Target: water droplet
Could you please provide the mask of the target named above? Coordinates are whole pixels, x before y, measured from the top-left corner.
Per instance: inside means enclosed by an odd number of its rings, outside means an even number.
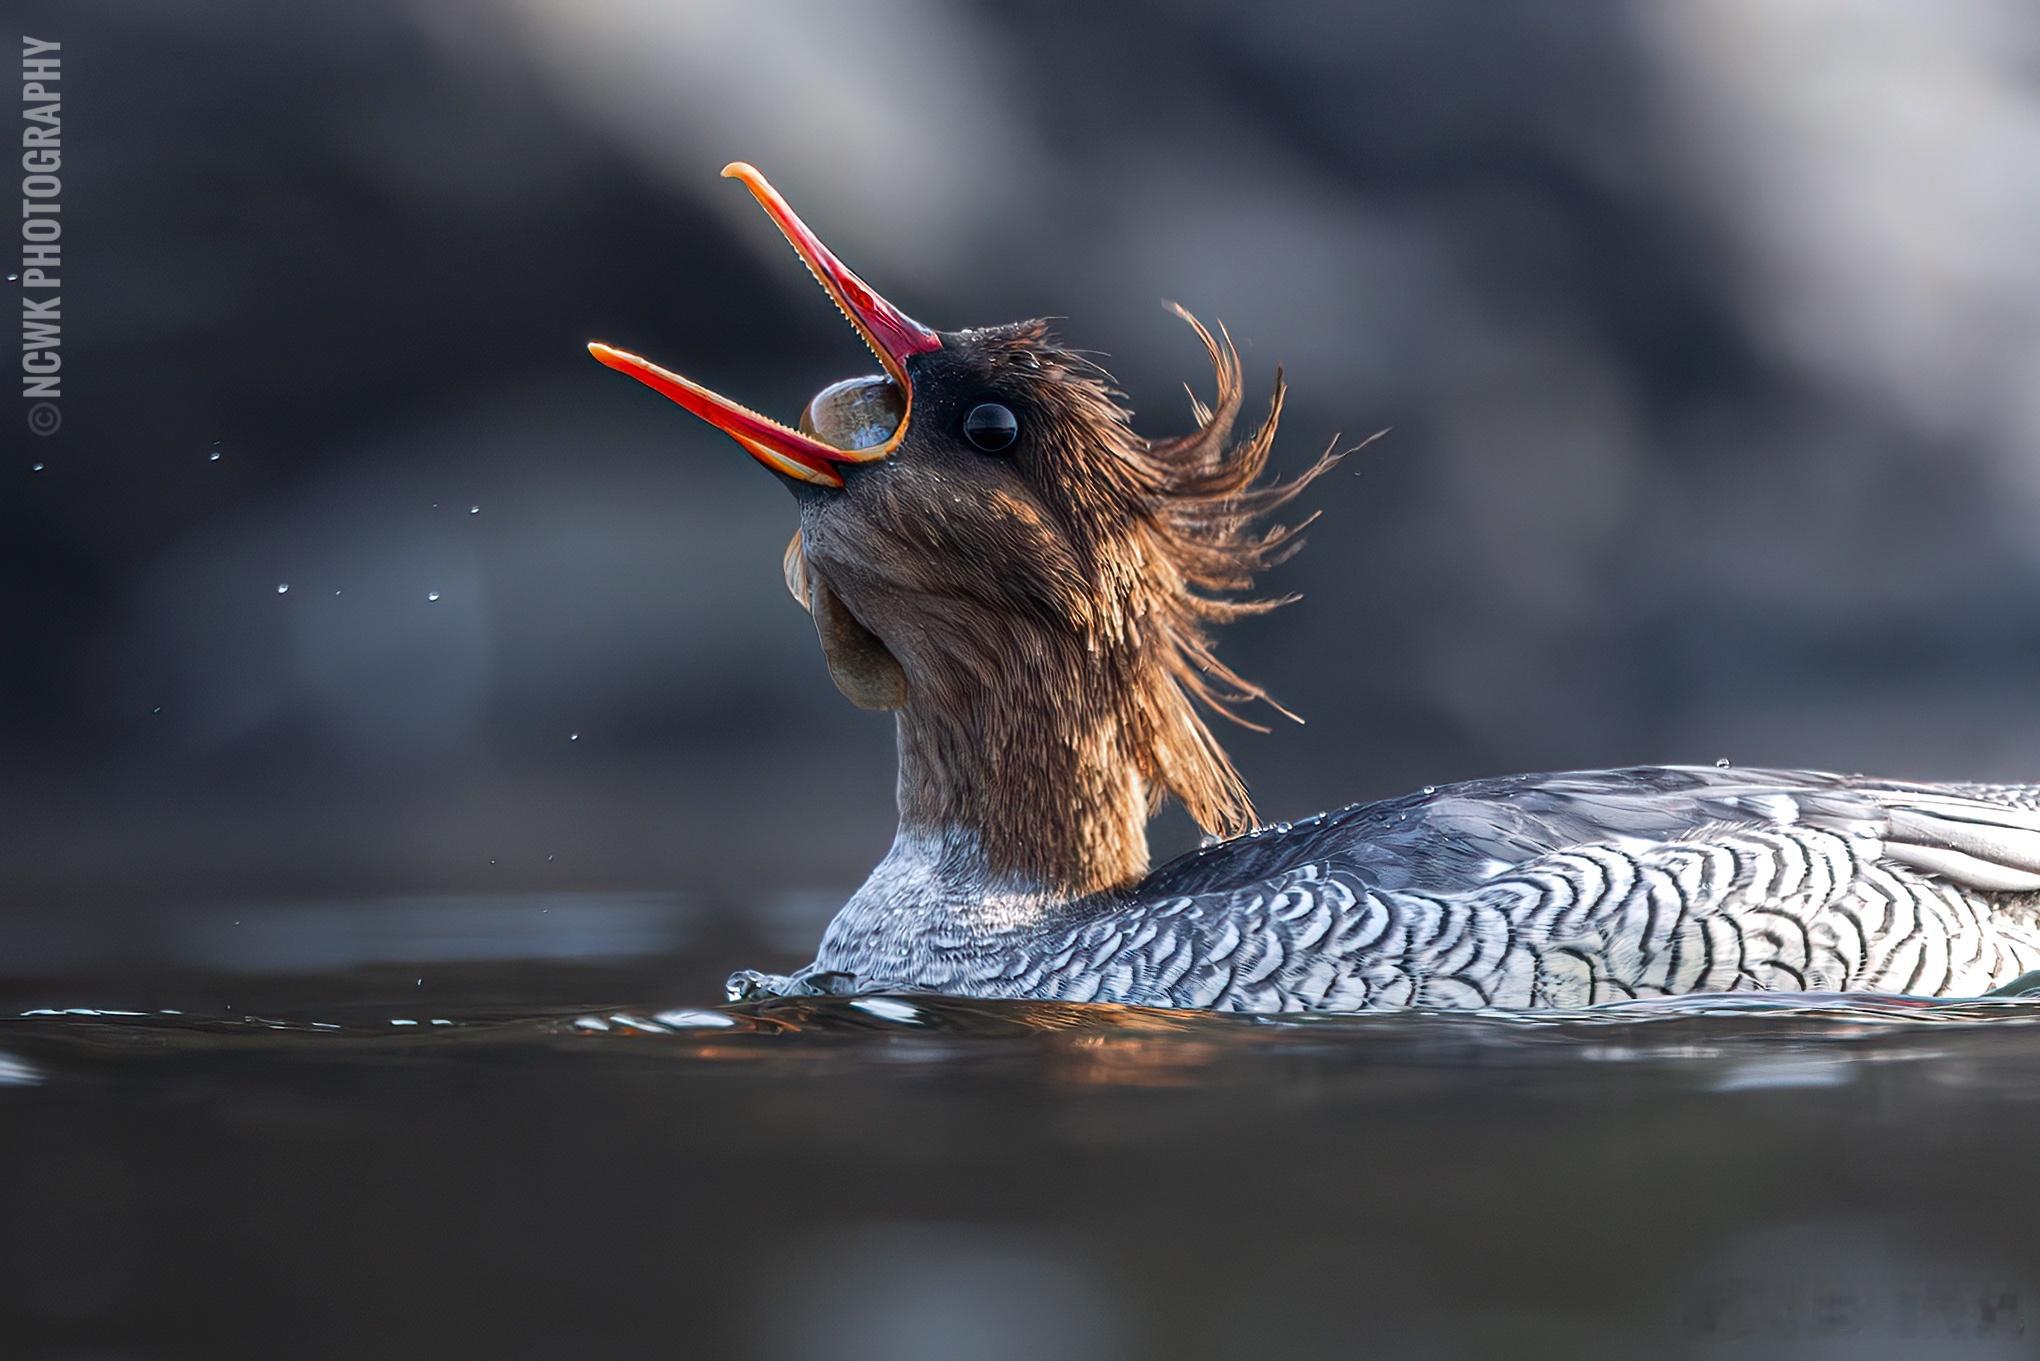
[[[912,1004],[895,999],[880,997],[868,997],[854,1000],[850,1003],[852,1007],[880,1019],[903,1024],[922,1024],[921,1014]]]
[[[1426,796],[1430,796],[1436,793],[1436,785],[1423,785],[1422,793]]]
[[[569,740],[575,742],[579,741],[579,736],[578,732],[571,732]]]
[[[209,462],[219,462],[222,456],[221,451],[214,449],[208,453],[207,457]]]
[[[428,591],[426,598],[429,602],[437,602],[441,597],[441,592],[436,591]]]
[[[553,862],[556,858],[554,854],[548,854],[546,858],[547,862]]]
[[[738,1023],[732,1018],[717,1012],[697,1009],[679,1009],[660,1013],[654,1018],[659,1024],[674,1028],[730,1028]]]
[[[290,588],[288,583],[279,583],[276,588],[276,593],[279,595],[287,594]]]
[[[18,273],[10,273],[6,275],[6,280],[9,282],[13,282],[18,281],[19,277]]]
[[[333,593],[336,597],[340,596],[343,592],[337,588]]]
[[[1731,767],[1731,763],[1728,757],[1721,757],[1716,760],[1715,764],[1716,768],[1727,769]]]
[[[162,710],[161,706],[155,706],[151,710],[152,714],[160,714]]]
[[[32,465],[31,471],[35,473],[39,473],[45,470],[45,464],[38,462]]]
[[[470,506],[468,514],[472,515],[478,515],[481,509],[479,505],[475,504]]]

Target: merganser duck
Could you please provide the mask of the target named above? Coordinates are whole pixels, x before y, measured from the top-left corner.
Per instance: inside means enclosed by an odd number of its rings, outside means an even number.
[[[791,429],[635,355],[594,343],[591,353],[707,420],[783,480],[799,504],[799,529],[783,557],[787,587],[812,617],[833,682],[854,704],[897,714],[899,828],[890,851],[829,925],[813,963],[791,975],[735,974],[730,997],[896,990],[1256,1012],[1432,1007],[1572,1007],[1628,998],[1729,990],[1868,990],[1935,995],[1979,995],[2040,967],[2040,785],[1932,785],[1800,771],[1657,767],[1475,780],[1260,828],[1241,778],[1199,713],[1273,701],[1214,656],[1211,626],[1281,603],[1241,598],[1255,576],[1293,552],[1297,528],[1262,524],[1337,460],[1329,455],[1289,482],[1263,478],[1283,401],[1280,373],[1265,418],[1235,441],[1243,384],[1234,346],[1188,317],[1216,372],[1216,395],[1186,435],[1140,438],[1106,375],[1037,321],[941,333],[910,319],[842,265],[752,166],[724,170],[751,190],[885,370],[825,387]],[[1145,822],[1168,796],[1219,841],[1149,873]]]

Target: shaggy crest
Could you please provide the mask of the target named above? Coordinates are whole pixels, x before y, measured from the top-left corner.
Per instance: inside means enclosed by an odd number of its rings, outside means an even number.
[[[1178,437],[1149,440],[1136,435],[1112,378],[1087,357],[1056,345],[1042,322],[1006,328],[1011,357],[1045,370],[1038,390],[1063,429],[1044,442],[1044,457],[1072,464],[1044,468],[1037,491],[1062,514],[1098,585],[1088,598],[1091,627],[1131,647],[1122,679],[1134,757],[1143,763],[1153,805],[1164,791],[1175,796],[1206,832],[1229,836],[1255,825],[1246,785],[1195,705],[1256,731],[1268,730],[1239,711],[1257,701],[1292,719],[1297,717],[1215,655],[1212,629],[1231,620],[1267,612],[1296,598],[1245,598],[1257,575],[1294,555],[1314,514],[1293,525],[1265,523],[1342,457],[1331,451],[1288,481],[1263,482],[1286,392],[1279,368],[1266,415],[1238,441],[1231,438],[1243,402],[1240,356],[1222,327],[1216,336],[1183,308],[1170,304],[1201,340],[1214,367],[1216,392],[1210,405],[1191,394],[1194,429]]]

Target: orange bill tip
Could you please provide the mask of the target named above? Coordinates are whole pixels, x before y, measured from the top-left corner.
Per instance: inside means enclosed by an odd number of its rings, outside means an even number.
[[[739,160],[726,165],[721,174],[744,183],[901,390],[902,418],[891,438],[875,446],[855,450],[841,449],[785,426],[636,355],[599,342],[590,342],[589,351],[596,360],[649,386],[729,435],[774,472],[811,484],[833,487],[844,485],[835,465],[881,460],[896,451],[911,418],[912,381],[906,364],[913,356],[941,348],[940,334],[911,319],[869,287],[822,243],[755,167]]]

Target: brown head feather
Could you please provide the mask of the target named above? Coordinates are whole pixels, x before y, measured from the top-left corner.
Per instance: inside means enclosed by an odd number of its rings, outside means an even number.
[[[1242,402],[1241,362],[1229,338],[1174,308],[1195,331],[1212,361],[1217,387],[1209,406],[1193,397],[1194,429],[1166,440],[1139,437],[1111,377],[1083,354],[1060,346],[1041,321],[958,334],[950,362],[969,367],[947,379],[957,392],[992,391],[1024,410],[1025,446],[1008,460],[942,463],[932,448],[917,465],[915,441],[808,523],[807,552],[859,621],[899,657],[908,683],[901,721],[903,823],[969,825],[992,863],[1076,893],[1112,886],[1146,868],[1145,820],[1164,796],[1175,796],[1205,831],[1228,836],[1254,825],[1248,790],[1199,709],[1257,729],[1241,708],[1257,702],[1295,717],[1214,654],[1213,627],[1286,602],[1245,596],[1257,575],[1295,552],[1302,527],[1266,521],[1338,461],[1330,453],[1287,482],[1264,478],[1285,394],[1279,370],[1266,415],[1244,436],[1233,437]],[[916,420],[935,430],[959,415],[917,395]]]
[[[1266,415],[1238,440],[1232,438],[1244,397],[1239,353],[1222,327],[1215,335],[1185,309],[1170,303],[1170,309],[1193,328],[1213,364],[1216,392],[1209,406],[1192,395],[1193,430],[1180,436],[1149,441],[1134,434],[1108,376],[1087,361],[1067,367],[1059,384],[1074,430],[1056,444],[1085,463],[1048,482],[1066,494],[1072,521],[1087,525],[1105,597],[1124,602],[1136,657],[1128,701],[1142,737],[1150,788],[1173,795],[1206,832],[1228,836],[1253,826],[1254,812],[1245,784],[1196,705],[1256,731],[1267,731],[1239,710],[1257,701],[1292,719],[1297,717],[1215,655],[1212,626],[1279,607],[1294,598],[1242,599],[1258,574],[1282,562],[1301,547],[1300,531],[1311,522],[1267,526],[1263,522],[1339,461],[1333,452],[1287,482],[1263,482],[1287,390],[1279,367]]]

